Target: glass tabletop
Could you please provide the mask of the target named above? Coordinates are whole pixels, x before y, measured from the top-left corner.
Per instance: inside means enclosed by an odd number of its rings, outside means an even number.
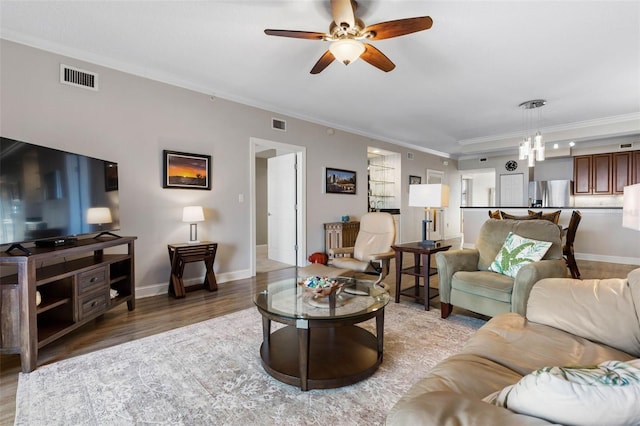
[[[268,284],[267,289],[255,295],[254,302],[257,307],[271,314],[293,319],[334,319],[356,317],[384,308],[391,298],[385,287],[375,285],[375,281],[343,277],[338,277],[334,279],[344,285],[335,295],[336,302],[334,310],[330,306],[329,296],[319,296],[308,290],[304,286],[298,285],[299,278],[291,278]]]

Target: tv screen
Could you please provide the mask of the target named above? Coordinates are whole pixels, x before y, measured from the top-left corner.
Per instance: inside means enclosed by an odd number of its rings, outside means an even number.
[[[119,230],[118,168],[116,163],[5,138],[0,138],[0,245],[27,242],[45,239],[75,236],[97,232]]]

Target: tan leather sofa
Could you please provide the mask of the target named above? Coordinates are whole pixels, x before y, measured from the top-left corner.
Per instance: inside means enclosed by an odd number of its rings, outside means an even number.
[[[588,366],[611,360],[625,361],[640,358],[640,268],[629,273],[627,279],[579,280],[568,278],[545,278],[533,286],[528,301],[526,317],[516,313],[507,313],[496,316],[478,330],[459,353],[440,362],[422,379],[417,382],[392,408],[386,420],[387,425],[530,425],[549,424],[542,415],[536,417],[517,414],[507,409],[481,401],[487,396],[517,382],[524,376],[545,366]],[[542,413],[546,407],[540,407]]]
[[[436,253],[436,260],[439,278],[439,290],[441,305],[441,315],[444,319],[451,313],[453,306],[459,307],[488,316],[495,316],[502,313],[513,312],[524,314],[527,301],[531,287],[538,281],[544,278],[559,277],[567,277],[567,269],[562,254],[562,232],[560,227],[547,220],[536,220],[488,219],[480,229],[474,249],[462,249]],[[509,232],[535,240],[553,242],[541,261],[530,263],[522,267],[514,278],[490,271],[489,267],[502,247]]]

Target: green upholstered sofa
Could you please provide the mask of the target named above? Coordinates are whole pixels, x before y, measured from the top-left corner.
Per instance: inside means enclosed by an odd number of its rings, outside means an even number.
[[[612,398],[595,402],[590,397],[598,398],[598,387],[593,385],[593,396],[590,390],[555,397],[547,404],[537,404],[528,415],[482,401],[488,396],[518,382],[526,375],[531,378],[533,371],[550,366],[590,366],[613,360],[628,362],[640,357],[640,268],[628,273],[628,278],[616,278],[600,280],[580,280],[569,278],[544,279],[534,285],[529,296],[526,316],[516,313],[506,313],[494,317],[476,332],[459,353],[440,362],[411,388],[391,409],[386,420],[386,425],[546,425],[552,422],[563,424],[584,424],[584,417],[588,416],[592,424],[640,424],[637,397],[640,393],[640,380],[630,384],[636,393],[636,398]],[[574,410],[565,409],[564,403],[574,404]],[[581,403],[584,409],[575,409],[575,403]],[[636,417],[623,418],[633,411]],[[565,416],[562,421],[552,416]]]
[[[493,316],[508,312],[525,313],[527,299],[531,288],[536,282],[544,278],[559,277],[567,277],[567,269],[562,253],[562,228],[548,220],[510,220],[488,219],[481,227],[474,249],[462,249],[436,253],[435,257],[438,269],[441,309],[443,319],[449,315],[453,306],[461,307],[487,316]],[[514,278],[488,270],[500,250],[509,232],[531,239],[553,242],[541,261],[530,263],[522,267]]]

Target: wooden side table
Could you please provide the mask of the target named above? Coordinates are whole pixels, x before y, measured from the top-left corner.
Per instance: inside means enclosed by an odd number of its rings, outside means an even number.
[[[360,223],[359,221],[352,221],[350,222],[338,222],[326,223],[324,224],[325,238],[325,252],[328,253],[330,249],[334,248],[349,247],[353,247],[359,231]]]
[[[425,310],[429,310],[429,300],[437,295],[430,296],[429,277],[437,273],[437,268],[431,268],[431,254],[441,251],[447,251],[451,246],[443,243],[437,243],[434,245],[423,245],[419,242],[410,242],[412,243],[399,244],[391,246],[395,252],[396,278],[395,303],[399,303],[400,299],[400,295],[411,297],[415,299],[423,299]],[[401,276],[404,274],[414,276],[414,286],[401,290]],[[403,253],[414,253],[414,266],[402,269]],[[420,285],[420,278],[423,278],[423,286]]]
[[[171,272],[169,286],[169,293],[173,295],[177,298],[182,298],[186,296],[186,291],[190,291],[205,288],[210,291],[215,291],[218,289],[213,266],[217,250],[218,243],[206,242],[194,243],[168,244],[168,251],[169,257],[171,264]],[[205,263],[206,271],[204,281],[201,285],[193,285],[185,288],[183,280],[184,269],[186,264],[201,261]]]

